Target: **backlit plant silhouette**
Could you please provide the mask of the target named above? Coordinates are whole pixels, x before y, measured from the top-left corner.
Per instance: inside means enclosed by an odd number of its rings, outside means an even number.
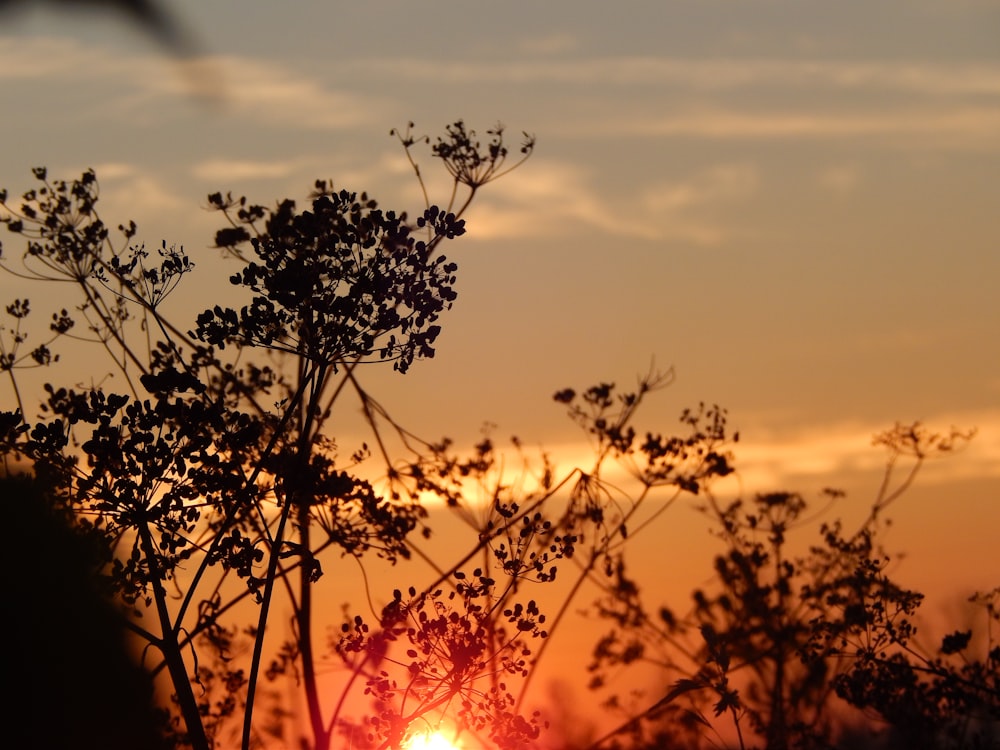
[[[885,510],[902,496],[927,458],[952,452],[973,433],[934,434],[919,424],[899,425],[874,439],[889,452],[885,477],[864,521],[853,533],[846,534],[839,519],[823,523],[813,545],[789,549],[792,538],[806,533],[808,503],[797,493],[775,492],[722,504],[708,491],[703,508],[725,548],[715,559],[716,585],[709,591],[694,591],[691,612],[682,618],[664,604],[650,611],[637,588],[622,569],[597,606],[597,613],[613,626],[594,651],[592,688],[601,689],[610,675],[640,662],[657,665],[670,687],[664,696],[591,747],[706,747],[728,733],[738,747],[794,748],[867,747],[942,748],[994,748],[1000,746],[1000,650],[993,641],[997,612],[997,591],[973,597],[986,611],[978,647],[972,647],[972,630],[953,632],[929,648],[917,640],[915,619],[922,595],[893,583],[887,572],[891,558],[878,539],[887,521]],[[844,494],[828,489],[826,501],[830,506]],[[611,695],[611,705],[624,706],[625,696]]]
[[[46,338],[29,350],[29,299],[11,302],[0,355],[18,409],[2,413],[2,440],[8,472],[27,462],[53,502],[104,550],[102,574],[112,595],[132,612],[127,625],[143,647],[143,663],[173,698],[164,729],[178,745],[206,748],[238,741],[246,748],[297,732],[294,720],[308,725],[310,748],[330,748],[339,734],[354,747],[399,747],[415,723],[435,723],[445,717],[468,736],[504,747],[518,748],[538,737],[543,720],[535,713],[521,715],[527,679],[551,629],[559,626],[570,602],[548,624],[529,588],[554,580],[561,560],[585,558],[576,588],[599,567],[611,569],[630,514],[613,510],[599,480],[599,464],[630,435],[628,423],[645,394],[663,384],[652,374],[620,401],[606,384],[584,394],[589,410],[610,417],[596,433],[601,453],[592,473],[570,472],[557,482],[549,465],[531,486],[509,486],[488,439],[464,456],[447,441],[424,442],[394,421],[359,381],[361,365],[385,362],[404,374],[416,360],[433,356],[441,315],[453,304],[456,266],[442,254],[443,244],[465,233],[463,215],[479,189],[523,163],[535,146],[528,136],[511,165],[501,126],[488,131],[485,145],[460,121],[435,142],[395,131],[423,186],[412,148],[425,142],[451,175],[454,187],[444,208],[430,204],[412,221],[402,212],[384,211],[373,199],[318,181],[304,211],[288,199],[269,209],[220,192],[207,199],[225,221],[215,244],[237,264],[229,280],[246,299],[237,308],[215,303],[186,325],[165,313],[165,302],[196,266],[183,250],[163,244],[153,253],[138,241],[135,223],[119,224],[116,240],[98,212],[99,184],[92,170],[72,181],[50,180],[42,167],[34,171],[39,186],[12,200],[0,192],[6,227],[26,242],[20,258],[4,251],[4,270],[26,280],[77,290],[79,300],[54,314]],[[328,567],[374,554],[394,564],[411,557],[414,531],[428,536],[426,498],[440,496],[474,531],[469,549],[431,585],[397,592],[373,622],[353,614],[332,642],[316,618],[313,588]],[[25,408],[25,369],[57,363],[60,344],[68,351],[95,345],[106,353],[116,373],[89,386],[44,385],[40,415]],[[717,425],[703,432],[696,417],[687,420],[691,435],[648,447],[650,455],[691,454],[656,480],[692,492],[725,464],[711,449],[724,438]],[[372,438],[345,451],[334,440],[334,406],[350,394],[361,404]],[[285,678],[300,683],[307,716],[288,719],[262,684]],[[320,688],[320,665],[332,653],[350,673],[343,695],[331,700]],[[351,690],[371,697],[368,718],[352,718],[345,708]],[[281,643],[273,633],[278,604],[292,616],[292,637]]]
[[[546,721],[529,703],[539,662],[594,588],[601,595],[595,611],[613,625],[594,650],[593,685],[599,689],[609,673],[655,659],[670,687],[650,708],[633,710],[624,726],[591,746],[700,747],[715,740],[723,719],[740,746],[821,747],[837,738],[834,699],[872,711],[913,740],[987,745],[996,714],[998,650],[990,642],[985,659],[970,656],[971,633],[951,633],[935,655],[915,648],[911,619],[920,598],[887,580],[877,536],[886,508],[913,479],[883,487],[865,524],[849,537],[833,522],[808,554],[786,552],[786,537],[802,520],[806,504],[796,493],[776,492],[727,505],[711,494],[712,481],[733,472],[725,410],[704,405],[682,412],[679,430],[641,432],[635,421],[648,396],[670,384],[674,373],[651,370],[629,391],[608,383],[554,394],[594,446],[593,464],[560,470],[545,457],[510,463],[489,435],[469,450],[421,438],[393,418],[363,383],[365,368],[385,364],[402,373],[431,356],[455,294],[457,267],[442,250],[465,232],[465,212],[483,187],[518,167],[535,149],[529,136],[513,156],[498,125],[485,139],[457,121],[437,141],[394,130],[425,196],[418,216],[382,209],[371,197],[317,181],[305,207],[284,199],[271,209],[221,191],[207,198],[224,223],[214,242],[232,264],[229,282],[242,299],[231,306],[214,299],[184,318],[165,303],[196,268],[185,252],[164,242],[150,252],[131,221],[111,231],[98,213],[99,184],[92,170],[71,181],[50,180],[45,169],[34,170],[38,186],[15,199],[0,191],[3,223],[25,246],[22,254],[3,249],[3,270],[61,293],[45,334],[31,330],[32,302],[13,299],[0,335],[0,361],[16,408],[0,412],[0,439],[7,473],[29,468],[50,503],[102,552],[100,572],[163,695],[161,733],[177,748],[264,747],[276,742],[311,748],[399,748],[425,726],[447,726],[468,744],[509,749],[540,746]],[[697,594],[691,614],[679,618],[666,606],[650,613],[628,571],[630,540],[654,527],[680,499],[698,497],[726,548],[717,560],[718,590]],[[335,624],[319,616],[315,587],[325,574],[363,577],[374,556],[393,567],[397,584],[368,598],[388,603],[378,609],[355,602]],[[421,545],[432,533],[427,506],[431,501],[453,513],[470,531],[448,562],[429,559]],[[913,425],[882,436],[893,461],[950,449],[964,435],[932,436]],[[91,385],[42,385],[40,412],[31,411],[31,370],[86,356],[96,347],[106,355],[72,376]],[[433,205],[413,150],[427,145],[452,179],[444,205]],[[346,436],[339,420],[345,400],[363,415],[368,437]],[[432,565],[435,581],[413,580],[406,563],[417,556]],[[333,694],[322,680],[333,664],[343,677]],[[996,593],[981,598],[991,621],[998,619]],[[288,690],[303,708],[289,715]],[[560,599],[542,597],[558,580]]]
[[[374,200],[318,181],[306,211],[287,199],[271,209],[216,192],[208,201],[227,221],[215,242],[240,264],[230,279],[248,298],[239,310],[215,304],[186,326],[164,315],[162,303],[195,266],[182,250],[164,245],[154,254],[136,241],[135,223],[121,224],[117,242],[97,211],[100,187],[92,170],[73,181],[49,180],[45,169],[34,170],[39,185],[13,203],[0,193],[7,228],[27,241],[19,266],[5,253],[5,270],[29,280],[74,285],[80,297],[73,310],[55,313],[47,340],[27,352],[29,300],[12,301],[1,360],[19,409],[3,414],[5,459],[26,457],[59,506],[70,509],[87,532],[101,538],[106,554],[106,573],[115,595],[136,613],[129,626],[147,645],[144,658],[153,672],[166,671],[179,715],[176,740],[209,748],[223,723],[242,710],[242,746],[254,742],[253,710],[264,658],[265,633],[277,589],[294,614],[295,648],[285,651],[303,681],[314,747],[328,747],[337,727],[324,713],[317,686],[312,585],[322,574],[321,553],[329,548],[360,558],[370,552],[393,561],[409,556],[407,539],[427,513],[384,449],[380,408],[355,377],[358,365],[385,360],[404,373],[416,359],[433,356],[439,316],[453,304],[456,266],[442,254],[442,244],[465,233],[463,214],[473,193],[500,174],[508,152],[500,126],[491,131],[485,146],[459,121],[431,149],[454,177],[455,190],[444,208],[430,205],[411,223],[405,214],[381,210]],[[50,348],[59,338],[103,347],[118,372],[100,386],[67,388],[46,385],[41,419],[28,421],[22,393],[21,369],[57,361]],[[384,494],[353,470],[371,454],[367,444],[342,457],[328,429],[334,403],[351,391],[361,398],[393,488]],[[207,646],[223,656],[240,630],[224,620],[227,612],[248,597],[257,603],[250,664],[215,672],[194,656]],[[208,675],[224,686],[229,698],[213,704],[202,699]],[[534,140],[526,136],[516,166],[532,153]],[[403,144],[408,154],[418,139],[407,137]]]

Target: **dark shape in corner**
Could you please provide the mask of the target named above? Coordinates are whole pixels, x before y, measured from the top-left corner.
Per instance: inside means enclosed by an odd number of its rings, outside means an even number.
[[[194,64],[196,69],[185,69],[181,71],[191,87],[194,95],[200,98],[215,98],[223,93],[218,70],[206,61],[196,59],[203,53],[194,37],[165,0],[0,0],[0,12],[19,10],[32,5],[48,5],[58,10],[79,11],[108,11],[130,22],[151,41],[155,41],[165,50],[187,66]]]
[[[7,533],[0,547],[0,608],[4,646],[0,675],[2,691],[4,746],[42,750],[70,748],[112,750],[159,750],[165,746],[158,733],[150,680],[131,660],[125,648],[123,618],[98,592],[95,550],[60,517],[36,483],[26,478],[0,479],[0,503]]]
[[[165,3],[154,0],[48,0],[46,4],[71,10],[110,10],[126,17],[148,35],[176,54],[184,56],[193,52],[191,41],[183,31],[175,16],[165,9]],[[21,9],[29,4],[29,0],[0,0],[0,11]]]

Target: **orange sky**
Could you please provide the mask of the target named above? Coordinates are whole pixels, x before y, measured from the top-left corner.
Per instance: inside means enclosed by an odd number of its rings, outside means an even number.
[[[457,117],[483,131],[498,120],[538,136],[537,153],[523,168],[487,188],[468,217],[469,234],[446,251],[460,263],[459,300],[444,321],[436,358],[419,364],[405,377],[372,367],[366,382],[397,419],[427,437],[475,441],[485,421],[571,463],[586,447],[551,394],[608,380],[629,386],[651,363],[677,369],[676,385],[656,397],[641,422],[651,430],[673,430],[681,410],[702,401],[722,404],[742,437],[737,456],[741,482],[719,486],[722,493],[846,486],[855,513],[875,489],[882,459],[869,438],[896,421],[921,420],[936,429],[977,427],[980,433],[965,452],[930,466],[898,516],[892,542],[911,556],[900,570],[941,593],[996,584],[1000,488],[1000,265],[997,176],[1000,172],[1000,9],[978,0],[892,0],[874,7],[868,2],[638,0],[623,4],[583,0],[495,5],[450,1],[258,4],[181,0],[173,4],[205,59],[197,65],[175,61],[140,31],[107,14],[63,16],[56,10],[0,14],[0,185],[16,193],[30,186],[30,167],[46,163],[52,175],[71,178],[88,166],[97,170],[107,224],[135,218],[148,245],[183,244],[200,267],[175,309],[192,316],[230,292],[216,253],[207,249],[219,221],[203,210],[208,192],[231,190],[262,203],[305,195],[316,177],[373,194],[389,207],[419,208],[420,191],[389,129],[413,120],[432,136]],[[684,590],[710,572],[682,562],[713,550],[690,509],[677,507],[661,532],[684,574],[664,588]],[[652,582],[667,563],[658,542],[637,548]],[[26,292],[0,277],[4,299]]]

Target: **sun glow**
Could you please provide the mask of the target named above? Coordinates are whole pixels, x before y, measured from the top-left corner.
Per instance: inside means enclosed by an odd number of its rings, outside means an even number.
[[[406,750],[461,750],[460,746],[446,737],[443,732],[429,732],[419,733],[411,737],[405,746]]]

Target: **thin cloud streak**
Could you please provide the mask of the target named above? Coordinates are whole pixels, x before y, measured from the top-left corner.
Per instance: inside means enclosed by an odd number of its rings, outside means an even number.
[[[752,113],[731,111],[685,112],[649,117],[619,117],[572,126],[572,134],[577,136],[608,137],[636,136],[661,138],[677,137],[725,140],[744,139],[751,140],[796,139],[804,140],[878,138],[885,139],[905,138],[910,143],[958,147],[1000,147],[1000,107],[967,109],[943,113],[939,111],[884,112],[871,114],[831,113]]]
[[[624,86],[676,86],[692,90],[713,91],[752,87],[825,87],[844,90],[867,90],[941,96],[1000,95],[1000,64],[933,64],[918,62],[852,62],[829,60],[686,59],[643,56],[563,60],[535,59],[512,62],[454,62],[407,58],[364,60],[358,65],[393,77],[452,83],[548,83],[590,86],[601,84]]]
[[[0,36],[0,80],[44,83],[89,82],[95,83],[119,81],[135,88],[162,91],[161,80],[172,80],[170,86],[183,96],[193,95],[207,102],[219,103],[226,93],[223,79],[214,58],[192,53],[171,60],[156,54],[122,56],[109,49],[84,44],[76,39],[55,36],[11,37]],[[119,90],[115,95],[121,97],[128,94]]]
[[[271,61],[263,62],[240,57],[220,58],[220,65],[226,72],[226,79],[229,85],[228,114],[251,116],[257,121],[266,121],[300,129],[340,129],[385,124],[389,108],[386,104],[366,95],[360,95],[353,91],[328,88],[322,81]]]
[[[200,179],[222,181],[265,179],[278,179],[286,177],[296,172],[297,165],[289,161],[262,161],[216,158],[199,163],[193,167],[192,174]]]
[[[1000,94],[1000,66],[737,60],[684,60],[638,56],[634,58],[561,61],[543,59],[509,63],[441,62],[413,59],[355,61],[345,66],[395,79],[477,84],[501,82],[536,84],[541,94],[551,85],[579,84],[590,90],[596,85],[679,87],[708,95],[728,89],[795,88],[784,93],[793,97],[800,86],[814,93],[827,86],[830,90],[895,92],[909,95],[908,108],[873,111],[870,103],[842,101],[835,111],[803,111],[802,103],[778,104],[766,113],[711,106],[705,102],[674,112],[650,113],[657,103],[646,96],[635,100],[635,112],[620,111],[611,117],[594,114],[552,124],[548,134],[578,137],[615,138],[626,136],[723,140],[903,138],[906,144],[1000,148],[1000,107],[990,100]],[[395,118],[393,101],[361,91],[331,86],[321,77],[270,61],[260,61],[244,56],[216,56],[192,62],[218,71],[227,88],[220,115],[302,130],[333,130],[384,125]],[[184,97],[190,95],[192,74],[178,75],[157,55],[123,56],[60,37],[0,37],[0,80],[93,82],[113,85],[120,115],[149,120],[149,99],[166,94]],[[965,97],[964,102],[942,106],[939,96]],[[931,100],[911,97],[922,92]]]
[[[675,86],[698,91],[717,91],[753,87],[780,88],[797,87],[891,92],[955,97],[1000,95],[1000,64],[935,64],[919,62],[873,62],[667,58],[650,56],[556,60],[546,56],[574,49],[574,40],[564,35],[526,40],[524,46],[545,56],[535,59],[510,62],[441,61],[414,58],[368,59],[345,62],[346,66],[398,79],[456,83],[516,83],[637,86]],[[88,77],[114,72],[129,75],[120,57],[70,38],[0,36],[0,79],[37,78],[60,73]],[[205,56],[198,58],[224,66],[244,78],[260,80],[265,88],[275,83],[310,80],[269,59],[265,64],[244,56]],[[151,53],[148,58],[162,65],[162,58]]]
[[[58,37],[0,37],[0,80],[34,80],[61,77],[73,80],[102,78],[112,75],[118,77],[135,75],[135,70],[120,70],[121,61],[104,50],[87,46],[75,40]]]
[[[792,433],[768,435],[751,435],[734,449],[736,464],[744,484],[756,491],[778,488],[810,479],[837,486],[838,478],[861,472],[879,472],[885,467],[886,451],[872,444],[874,435],[884,432],[890,425],[846,423],[812,427]],[[953,427],[960,430],[975,429],[976,433],[971,441],[953,453],[930,458],[923,468],[920,481],[926,484],[941,484],[961,480],[1000,480],[1000,411],[938,415],[921,423],[930,431],[945,434]]]
[[[118,216],[121,210],[121,217],[138,218],[159,213],[189,209],[191,201],[185,196],[180,195],[171,189],[162,181],[150,176],[133,165],[122,163],[95,164],[94,170],[100,183],[102,204],[111,208],[111,215]],[[76,169],[75,173],[82,173],[84,169]]]
[[[512,175],[497,184],[489,195],[485,195],[469,216],[470,240],[545,238],[562,238],[592,231],[624,239],[678,240],[705,247],[720,245],[733,234],[731,219],[712,213],[724,206],[747,199],[758,191],[759,180],[756,168],[748,164],[722,164],[696,172],[680,180],[659,182],[650,186],[638,187],[634,194],[605,196],[594,186],[592,177],[581,168],[565,163],[537,160],[529,170]]]
[[[892,424],[847,423],[818,425],[799,430],[768,434],[751,428],[741,431],[742,439],[738,444],[729,446],[734,455],[735,476],[720,481],[715,489],[722,495],[738,494],[743,495],[784,490],[809,492],[822,487],[839,487],[877,478],[885,470],[887,454],[884,448],[873,445],[873,437],[890,429]],[[917,482],[925,486],[935,486],[962,481],[997,482],[1000,478],[1000,410],[939,416],[920,423],[932,432],[947,433],[952,426],[963,431],[974,428],[976,433],[972,440],[953,453],[930,457],[922,468]],[[546,452],[563,472],[574,465],[589,471],[593,462],[593,449],[583,442],[544,446]],[[601,476],[613,485],[625,487],[630,480],[624,465],[609,466]],[[904,476],[911,464],[910,459],[901,459],[899,470]]]
[[[268,123],[298,130],[335,130],[385,124],[389,119],[390,106],[376,97],[346,89],[332,88],[319,78],[274,61],[259,61],[245,56],[212,56],[185,61],[174,66],[156,54],[126,55],[84,45],[75,40],[58,37],[0,38],[0,80],[34,81],[54,85],[65,83],[102,85],[114,91],[113,100],[101,105],[113,109],[116,117],[130,117],[139,122],[148,122],[153,116],[162,117],[162,109],[151,113],[150,102],[164,95],[187,97],[192,93],[192,78],[210,69],[213,73],[212,83],[225,81],[225,96],[217,103],[222,117],[251,119],[255,124]],[[208,94],[198,88],[195,93]]]
[[[623,216],[590,185],[591,178],[583,169],[569,164],[539,159],[533,162],[532,169],[509,176],[495,185],[494,190],[481,201],[469,215],[470,238],[483,240],[565,236],[579,230],[593,230],[624,237],[655,237],[655,229],[647,222]]]

